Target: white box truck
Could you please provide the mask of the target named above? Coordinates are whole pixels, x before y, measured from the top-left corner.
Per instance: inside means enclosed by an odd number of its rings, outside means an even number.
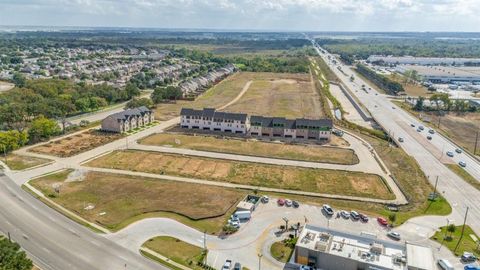
[[[239,219],[240,220],[249,220],[251,217],[251,212],[249,211],[236,211],[233,216]]]

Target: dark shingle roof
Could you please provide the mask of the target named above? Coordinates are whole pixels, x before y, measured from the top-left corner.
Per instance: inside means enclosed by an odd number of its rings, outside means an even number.
[[[152,111],[147,108],[148,107],[142,106],[141,107],[125,110],[121,112],[116,113],[108,116],[117,120],[126,120],[132,116],[144,116],[146,112],[147,113],[149,113]]]
[[[247,117],[247,114],[237,113],[229,113],[225,112],[224,115],[224,119],[233,120],[242,121],[246,121]]]

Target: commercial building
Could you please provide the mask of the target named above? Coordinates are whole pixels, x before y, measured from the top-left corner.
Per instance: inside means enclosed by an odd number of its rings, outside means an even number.
[[[427,57],[400,56],[388,56],[376,55],[372,55],[368,57],[367,61],[372,62],[378,62],[380,61],[390,65],[403,65],[407,64],[412,65],[463,65],[467,64],[476,65],[480,64],[480,58],[449,58]]]
[[[126,110],[110,115],[101,121],[101,130],[109,132],[122,133],[140,127],[144,126],[154,121],[154,114],[151,110],[144,106],[136,108]]]
[[[429,270],[435,269],[433,254],[430,248],[420,246],[407,243],[406,244],[384,240],[377,239],[374,234],[364,233],[357,235],[320,227],[312,226],[307,224],[302,231],[296,244],[294,257],[295,263],[303,265],[309,265],[319,269],[340,270]]]
[[[433,83],[448,83],[461,82],[476,83],[480,82],[480,67],[473,67],[435,66],[408,65],[407,65],[400,65],[396,67],[397,72],[403,73],[409,70],[416,70],[423,80],[432,82]]]
[[[298,139],[329,140],[331,136],[333,125],[332,119],[320,119],[316,120],[308,119],[288,119],[280,117],[249,116],[246,114],[238,113],[218,112],[214,109],[206,108],[202,110],[198,110],[183,108],[180,113],[181,117],[181,128],[196,129],[233,133],[244,134],[248,136],[259,137]]]

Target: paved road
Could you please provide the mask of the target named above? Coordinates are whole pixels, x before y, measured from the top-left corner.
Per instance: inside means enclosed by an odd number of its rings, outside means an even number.
[[[66,218],[26,193],[5,176],[0,176],[0,231],[6,235],[10,233],[12,239],[20,244],[39,267],[43,270],[76,270],[135,269],[139,270],[156,269],[167,269],[140,256],[100,235],[95,234],[82,226]]]
[[[386,130],[393,134],[395,140],[400,136],[404,138],[405,142],[399,145],[418,162],[421,168],[429,178],[430,181],[433,185],[437,176],[439,176],[438,186],[438,190],[442,192],[452,206],[455,215],[454,222],[461,225],[462,221],[461,217],[465,212],[468,206],[470,210],[467,222],[474,230],[478,235],[480,232],[480,191],[474,188],[447,168],[439,159],[438,153],[441,153],[441,149],[437,151],[433,151],[430,143],[423,139],[419,138],[414,129],[409,124],[417,122],[414,118],[391,102],[387,96],[379,94],[372,90],[366,92],[360,89],[363,83],[368,87],[372,85],[355,75],[355,81],[351,82],[349,79],[353,72],[350,67],[342,65],[342,69],[346,75],[339,71],[335,65],[328,59],[328,55],[333,59],[334,55],[324,54],[316,50],[346,87],[350,89],[357,97],[369,110],[374,119]],[[470,158],[464,157],[469,167],[475,168],[468,171],[478,179],[480,179],[480,174],[477,174],[479,164]],[[445,141],[439,144],[447,145],[447,149],[455,149],[455,147]],[[441,140],[441,135],[435,134],[436,139]],[[440,226],[445,224],[437,224]]]

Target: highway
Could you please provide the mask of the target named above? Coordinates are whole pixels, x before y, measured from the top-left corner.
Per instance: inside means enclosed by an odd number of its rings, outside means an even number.
[[[433,135],[432,143],[426,139],[428,129],[417,133],[416,128],[409,126],[413,123],[418,127],[418,120],[391,102],[388,96],[379,94],[374,90],[368,90],[372,85],[355,74],[351,67],[341,64],[341,72],[330,59],[336,58],[312,41],[318,53],[342,82],[369,110],[373,118],[398,142],[398,137],[404,137],[404,142],[399,144],[407,153],[416,159],[424,173],[429,177],[429,181],[434,185],[438,175],[438,189],[446,198],[453,208],[454,224],[461,224],[467,207],[469,211],[467,222],[477,234],[480,233],[480,191],[471,186],[445,166],[442,162],[457,162],[463,159],[467,164],[467,171],[473,175],[476,179],[480,179],[480,163],[463,153],[454,157],[452,161],[441,152],[454,151],[457,147],[452,143],[438,134]],[[354,82],[350,81],[351,75],[355,77]],[[362,85],[366,86],[367,90],[362,90]]]
[[[0,231],[7,236],[9,232],[13,241],[19,243],[27,252],[30,258],[43,270],[129,270],[168,269],[141,256],[107,239],[103,236],[93,233],[86,228],[65,217],[25,192],[10,179],[2,174],[0,178],[0,222]]]

